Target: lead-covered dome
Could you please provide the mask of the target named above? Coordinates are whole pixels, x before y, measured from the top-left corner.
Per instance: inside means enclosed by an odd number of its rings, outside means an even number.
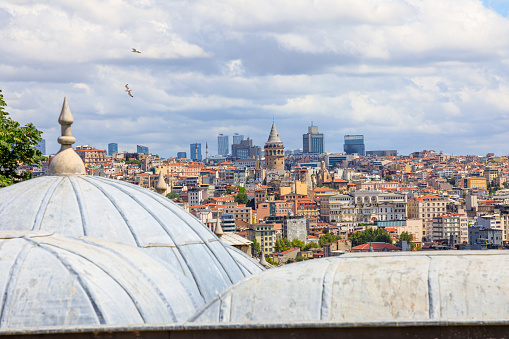
[[[0,231],[0,328],[20,328],[50,326],[92,325],[105,324],[154,324],[182,322],[192,315],[201,303],[198,291],[178,272],[173,272],[154,258],[136,248],[116,243],[86,238],[77,239],[70,237],[64,237],[43,232],[30,232]]]
[[[41,231],[77,237],[86,236],[108,240],[139,247],[151,254],[160,258],[171,267],[181,272],[196,284],[204,300],[208,300],[230,285],[249,276],[256,266],[247,266],[234,258],[238,253],[232,254],[214,234],[189,213],[165,197],[144,188],[121,181],[86,175],[69,175],[65,176],[44,176],[16,184],[0,190],[0,230]]]
[[[204,303],[228,286],[264,269],[244,254],[227,249],[217,237],[196,218],[167,198],[147,189],[121,181],[86,175],[83,163],[71,146],[75,141],[70,132],[73,118],[65,98],[59,120],[62,127],[62,136],[58,138],[61,148],[59,152],[51,161],[49,171],[51,175],[25,181],[0,190],[0,230],[41,231],[77,237],[88,236],[139,247],[150,254],[163,260],[171,269],[182,273],[198,289]]]
[[[509,318],[509,255],[504,251],[441,251],[437,252],[376,253],[348,254],[340,257],[314,260],[269,270],[249,278],[227,289],[206,305],[192,318],[191,322],[208,323],[224,322],[239,323],[279,323],[285,324],[308,323],[316,324],[327,323],[353,324],[375,326],[379,324],[425,324],[431,322],[495,323]]]

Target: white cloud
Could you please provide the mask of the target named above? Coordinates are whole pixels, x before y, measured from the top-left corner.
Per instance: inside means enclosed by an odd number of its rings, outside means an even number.
[[[223,69],[223,74],[224,74],[231,77],[237,77],[241,76],[245,72],[244,68],[240,59],[237,59],[233,60],[228,61],[225,66]]]
[[[0,86],[13,116],[24,123],[31,121],[44,130],[49,149],[55,148],[59,129],[56,123],[64,94],[68,97],[76,122],[73,131],[81,144],[89,143],[104,148],[108,142],[117,140],[127,145],[146,144],[162,156],[187,148],[190,142],[209,142],[210,149],[215,149],[216,133],[244,133],[260,145],[266,140],[273,113],[280,134],[288,149],[300,148],[302,134],[311,120],[326,134],[327,151],[341,151],[343,133],[364,133],[368,150],[373,139],[377,148],[399,149],[403,153],[415,151],[414,147],[443,149],[454,153],[505,152],[503,142],[509,123],[509,20],[475,0],[280,0],[199,0],[191,2],[96,0],[85,1],[55,0],[21,2],[10,0],[0,3]],[[131,99],[124,91],[127,82],[134,91]],[[131,47],[140,50],[141,54],[131,53]]]

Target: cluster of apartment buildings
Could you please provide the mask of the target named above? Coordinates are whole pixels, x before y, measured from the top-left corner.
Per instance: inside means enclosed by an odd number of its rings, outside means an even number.
[[[413,242],[425,248],[502,248],[509,239],[509,193],[508,187],[509,162],[507,157],[483,156],[453,156],[431,151],[415,152],[407,156],[397,156],[395,151],[376,151],[365,155],[358,136],[348,136],[348,149],[361,148],[362,152],[337,154],[308,152],[288,155],[273,123],[269,136],[264,148],[264,159],[257,156],[219,161],[207,157],[201,161],[184,158],[163,159],[145,152],[108,154],[90,146],[77,146],[76,151],[84,161],[88,173],[126,181],[143,187],[155,189],[161,174],[167,191],[177,202],[213,230],[220,224],[223,231],[260,243],[263,253],[279,257],[280,253],[274,254],[276,240],[284,238],[317,243],[321,235],[329,233],[341,236],[344,242],[335,243],[335,250],[321,248],[300,255],[310,257],[321,257],[352,249],[345,240],[353,233],[372,227],[382,228],[388,232],[396,243],[401,233],[406,232],[413,236]],[[320,149],[323,137],[313,125],[304,137],[309,149]],[[45,175],[46,165],[42,169],[25,166],[19,170],[32,170],[35,175]]]

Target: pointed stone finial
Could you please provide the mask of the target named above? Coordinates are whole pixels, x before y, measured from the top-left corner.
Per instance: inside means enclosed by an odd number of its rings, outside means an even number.
[[[215,235],[219,238],[221,238],[222,237],[224,233],[220,224],[219,217],[218,217],[216,221],[216,226],[214,230]]]
[[[164,176],[162,170],[161,170],[159,174],[159,176],[157,184],[155,188],[158,194],[163,194],[166,192],[167,188],[166,181],[165,183]]]
[[[71,175],[75,174],[79,175],[86,174],[85,167],[82,160],[74,150],[72,147],[76,140],[71,133],[71,126],[74,120],[68,105],[66,96],[64,100],[61,112],[58,121],[61,126],[61,135],[57,140],[61,147],[58,153],[51,161],[49,171],[49,175]]]
[[[267,260],[266,262],[265,256],[263,252],[263,248],[260,255],[260,263],[262,266],[267,267],[268,265]]]

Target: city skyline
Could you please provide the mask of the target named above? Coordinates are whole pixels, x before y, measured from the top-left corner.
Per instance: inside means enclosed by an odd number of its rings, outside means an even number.
[[[140,144],[146,145],[154,153],[167,158],[185,150],[194,142],[214,144],[218,134],[238,133],[252,139],[255,145],[263,145],[270,129],[270,121],[274,115],[279,134],[287,149],[302,149],[302,135],[312,120],[325,136],[325,152],[341,152],[344,135],[355,134],[365,135],[366,150],[397,149],[401,155],[429,148],[449,154],[508,154],[505,144],[509,136],[509,43],[505,37],[509,34],[508,3],[500,0],[423,0],[397,0],[389,3],[344,0],[337,2],[296,1],[290,6],[286,3],[259,2],[227,3],[198,1],[191,4],[156,1],[131,4],[91,1],[86,4],[67,1],[36,4],[8,1],[0,4],[0,45],[2,77],[0,84],[12,118],[23,123],[32,122],[43,132],[48,154],[58,151],[58,129],[54,127],[63,97],[67,95],[75,120],[73,131],[79,146],[88,144],[103,149],[113,141],[132,151]],[[127,83],[132,97],[124,91]],[[132,47],[142,52],[132,54]]]

